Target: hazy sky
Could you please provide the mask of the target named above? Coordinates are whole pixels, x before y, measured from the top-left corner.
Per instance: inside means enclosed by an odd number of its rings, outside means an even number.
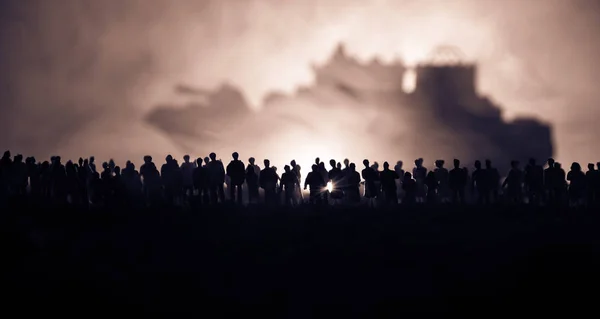
[[[168,0],[0,0],[0,146],[47,152],[44,147],[65,140],[65,134],[80,130],[79,126],[106,118],[111,111],[117,114],[116,125],[128,125],[159,103],[172,101],[172,86],[181,82],[196,86],[214,87],[225,81],[241,87],[254,108],[259,108],[263,95],[272,90],[293,91],[296,86],[312,82],[311,63],[322,63],[339,41],[346,41],[349,52],[367,60],[378,54],[384,61],[400,55],[409,65],[423,60],[436,45],[449,44],[459,46],[470,59],[480,61],[479,89],[502,106],[509,118],[517,114],[533,114],[555,125],[558,159],[566,162],[577,159],[583,162],[600,160],[600,151],[593,139],[600,131],[595,121],[600,119],[598,80],[600,47],[600,2],[593,0],[405,0],[320,0],[281,1],[277,0],[218,0],[214,1]],[[110,140],[83,136],[100,149],[120,141],[113,133]],[[92,134],[89,129],[80,134]]]

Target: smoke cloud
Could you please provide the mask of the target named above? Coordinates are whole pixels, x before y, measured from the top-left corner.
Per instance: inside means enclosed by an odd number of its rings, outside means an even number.
[[[0,146],[44,158],[55,152],[67,157],[89,156],[93,151],[98,157],[139,158],[146,153],[163,155],[175,146],[159,132],[143,123],[143,117],[157,105],[176,105],[179,98],[172,90],[179,83],[212,89],[227,83],[241,88],[253,109],[259,109],[266,94],[272,91],[293,92],[299,86],[312,83],[311,64],[324,62],[339,41],[346,43],[349,52],[366,61],[377,55],[384,62],[400,57],[411,65],[423,60],[436,45],[446,44],[459,46],[470,59],[479,62],[479,90],[503,107],[508,118],[523,114],[536,116],[554,125],[558,159],[563,162],[600,160],[600,150],[594,149],[595,136],[600,133],[596,120],[599,116],[597,82],[600,66],[596,60],[600,53],[600,5],[594,0],[563,1],[559,0],[505,1],[479,0],[465,1],[306,0],[298,1],[254,0],[177,1],[111,0],[100,1],[56,0],[16,0],[0,2]]]

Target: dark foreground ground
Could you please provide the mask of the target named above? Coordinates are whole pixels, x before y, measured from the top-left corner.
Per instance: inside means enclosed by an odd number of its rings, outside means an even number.
[[[507,315],[574,313],[596,314],[599,291],[600,213],[590,210],[572,210],[517,208],[425,208],[373,210],[367,208],[329,209],[300,208],[292,210],[257,207],[244,209],[225,206],[206,211],[192,213],[173,210],[124,212],[87,212],[64,209],[15,208],[2,211],[2,310],[21,315],[39,313],[50,315],[77,314],[87,316],[97,314],[202,314],[211,318],[265,314],[279,318],[338,317],[356,316],[363,317],[392,316],[401,313],[450,314],[474,314],[481,317]]]

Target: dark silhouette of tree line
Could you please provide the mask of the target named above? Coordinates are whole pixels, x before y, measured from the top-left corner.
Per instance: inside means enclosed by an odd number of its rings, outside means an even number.
[[[59,203],[108,207],[143,207],[157,205],[199,206],[219,204],[227,202],[293,206],[305,203],[320,205],[365,204],[372,206],[431,204],[477,204],[481,205],[506,204],[593,206],[600,202],[600,163],[589,163],[585,173],[578,162],[573,163],[568,174],[552,157],[542,166],[532,159],[522,169],[518,161],[513,161],[504,181],[490,160],[475,161],[472,173],[455,158],[451,169],[446,169],[444,160],[436,160],[434,170],[427,170],[422,158],[415,160],[412,171],[405,171],[402,161],[398,161],[392,169],[386,161],[381,171],[377,162],[372,164],[366,158],[362,163],[364,167],[360,172],[347,158],[341,163],[331,158],[328,167],[317,157],[303,181],[301,167],[293,159],[280,175],[267,158],[263,162],[263,169],[257,165],[255,158],[249,157],[247,166],[240,160],[237,152],[232,154],[232,159],[226,167],[215,153],[192,161],[189,155],[184,156],[182,164],[169,154],[159,169],[151,156],[144,156],[144,164],[138,169],[128,160],[123,169],[112,160],[102,163],[98,168],[94,157],[78,159],[76,163],[68,160],[64,165],[60,156],[52,156],[49,161],[39,162],[33,157],[24,158],[20,154],[12,157],[10,151],[6,151],[0,161],[0,198],[22,198]],[[303,190],[308,190],[308,198],[304,197]]]

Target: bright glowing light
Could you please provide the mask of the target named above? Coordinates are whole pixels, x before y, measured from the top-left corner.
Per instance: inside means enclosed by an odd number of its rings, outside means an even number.
[[[402,88],[405,93],[411,93],[415,90],[416,86],[417,76],[416,71],[412,68],[407,68],[403,75],[403,79]]]
[[[332,192],[333,188],[333,185],[331,181],[329,182],[328,182],[326,187],[327,191]]]

